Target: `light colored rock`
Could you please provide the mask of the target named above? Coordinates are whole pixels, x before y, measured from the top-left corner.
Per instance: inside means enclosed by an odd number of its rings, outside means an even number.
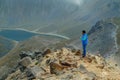
[[[79,71],[83,74],[87,73],[88,71],[82,64],[78,67],[78,71]]]
[[[27,68],[26,73],[26,74],[29,80],[30,79],[40,78],[43,73],[45,73],[45,71],[41,68],[37,66],[31,68]]]
[[[20,60],[19,64],[25,67],[26,67],[32,63],[32,59],[30,57],[26,57],[24,58],[21,60]]]

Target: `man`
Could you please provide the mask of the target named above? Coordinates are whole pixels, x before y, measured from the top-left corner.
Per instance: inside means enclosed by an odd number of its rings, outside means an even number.
[[[86,49],[88,42],[88,38],[87,34],[85,30],[82,31],[82,36],[81,40],[82,42],[83,52],[82,56],[83,58],[86,57]]]

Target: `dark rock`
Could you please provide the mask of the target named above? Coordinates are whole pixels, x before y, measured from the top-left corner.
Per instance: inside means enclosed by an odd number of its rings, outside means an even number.
[[[32,57],[30,58],[34,59],[34,54],[33,53],[21,52],[19,55],[22,60],[24,57]]]
[[[56,63],[52,63],[54,62],[50,63],[50,70],[51,74],[54,74],[59,75],[63,73],[63,69],[65,69],[60,65]]]
[[[35,75],[31,72],[32,71],[28,69],[26,72],[26,74],[28,78],[28,80],[30,80],[35,79]]]
[[[42,54],[38,54],[37,56],[36,54],[36,59],[39,60],[41,59],[42,61],[43,55]]]
[[[82,55],[81,51],[79,49],[75,54],[75,55],[80,56]]]
[[[118,65],[119,64],[115,64],[116,68]]]
[[[26,52],[21,52],[19,55],[22,60],[25,56],[26,57],[30,55],[26,54]]]
[[[35,56],[42,55],[44,53],[40,52],[35,52],[35,54],[34,52]]]
[[[50,65],[51,62],[55,62],[53,61],[55,60],[49,59],[47,61],[46,59],[46,64],[49,65]]]
[[[64,66],[71,67],[77,67],[77,63],[72,63],[64,61],[60,61],[59,63]]]
[[[20,65],[19,68],[21,72],[24,72],[26,68],[26,67]]]
[[[44,56],[51,53],[52,51],[50,49],[46,49],[48,50],[45,50],[43,56]]]

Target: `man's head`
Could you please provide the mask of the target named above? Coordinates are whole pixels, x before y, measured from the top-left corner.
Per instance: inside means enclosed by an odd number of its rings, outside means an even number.
[[[82,34],[85,34],[87,32],[84,30],[83,29]]]

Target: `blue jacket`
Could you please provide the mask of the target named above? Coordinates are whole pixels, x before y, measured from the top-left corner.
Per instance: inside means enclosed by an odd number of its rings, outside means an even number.
[[[87,34],[83,34],[81,40],[83,45],[87,45],[88,43],[88,35]]]

